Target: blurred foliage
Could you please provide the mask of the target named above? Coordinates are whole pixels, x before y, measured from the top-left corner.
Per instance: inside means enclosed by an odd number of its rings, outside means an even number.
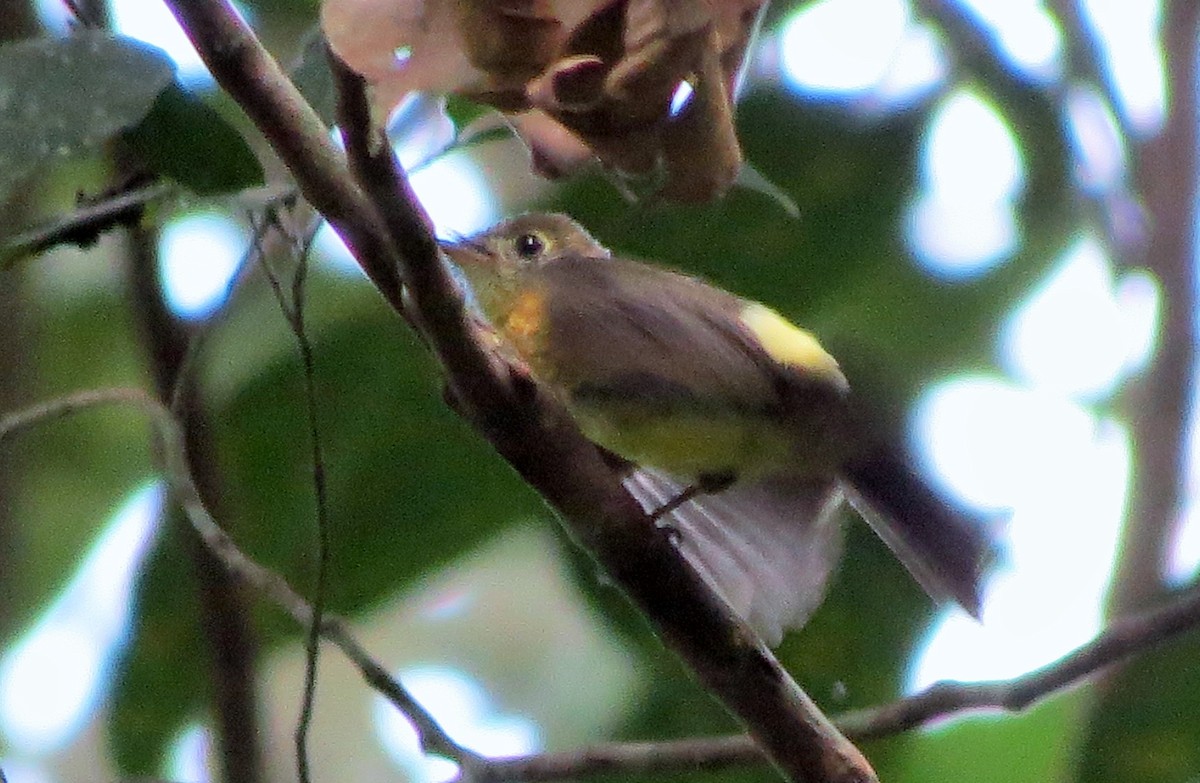
[[[969,69],[962,82],[999,106],[1017,136],[1027,173],[1020,215],[1023,242],[1017,255],[985,276],[953,283],[935,282],[911,261],[899,229],[915,186],[916,155],[935,97],[901,113],[868,119],[837,103],[811,101],[771,88],[754,89],[739,106],[739,124],[748,161],[799,208],[794,220],[761,188],[742,188],[709,207],[630,205],[601,176],[570,182],[541,205],[574,213],[611,247],[692,272],[772,306],[818,332],[880,409],[900,411],[922,387],[956,370],[992,368],[995,324],[1043,273],[1081,220],[1057,107],[1045,93]],[[407,589],[541,508],[538,500],[442,402],[436,367],[420,344],[360,280],[315,273],[310,285],[322,436],[325,440],[332,517],[333,569],[329,606],[339,613],[358,614]],[[1181,781],[1200,771],[1200,711],[1193,640],[1145,658],[1102,692],[1062,695],[1023,716],[968,721],[871,745],[867,749],[886,780],[994,780]],[[256,184],[263,174],[247,143],[214,109],[176,85],[159,55],[107,37],[89,36],[85,42],[0,48],[0,90],[19,88],[44,99],[42,111],[15,125],[0,112],[0,162],[1,197],[66,146],[71,156],[96,149],[120,133],[150,168],[203,197]],[[277,308],[252,274],[213,330],[200,364],[224,483],[222,519],[245,550],[307,593],[315,568],[311,475],[299,363]],[[11,639],[66,578],[102,520],[131,489],[148,479],[151,463],[142,423],[126,413],[90,413],[42,429],[0,454],[0,469],[14,476],[20,495],[0,508],[17,522],[18,570],[3,576],[10,605],[0,638]],[[821,704],[834,713],[896,697],[912,654],[935,610],[873,534],[856,522],[849,525],[847,557],[827,601],[806,629],[786,639],[779,656]],[[167,743],[205,708],[207,687],[189,559],[179,529],[166,528],[139,577],[133,637],[119,673],[110,729],[117,762],[125,773],[158,774]],[[147,374],[120,274],[79,279],[76,266],[109,263],[120,253],[108,245],[67,267],[53,263],[20,272],[33,281],[24,330],[37,363],[31,391],[38,398],[70,389],[120,383],[145,384]],[[568,541],[562,547],[584,599],[633,656],[647,683],[617,733],[622,738],[680,737],[733,730],[733,723],[654,638],[647,625]],[[320,41],[309,39],[299,60],[296,76],[328,122],[333,104]],[[310,24],[316,3],[263,0],[251,4],[263,25],[279,17],[295,28]],[[256,614],[265,650],[298,632],[271,607]],[[66,52],[70,70],[34,82],[22,71]],[[771,770],[729,770],[707,777],[743,781],[776,779]],[[461,120],[476,117],[473,108],[451,101],[451,113]],[[1090,713],[1098,716],[1082,738],[1075,728]],[[97,105],[109,112],[97,125]]]
[[[1200,713],[1200,671],[1196,666],[1200,650],[1200,640],[1194,632],[1184,640],[1159,649],[1116,672],[1099,688],[1092,706],[1094,717],[1083,738],[1077,779],[1089,783],[1116,783],[1120,781],[1194,781],[1200,770],[1200,728],[1197,724]]]
[[[970,780],[974,783],[1038,783],[1054,780],[1074,780],[1075,744],[1081,727],[1080,716],[1087,713],[1087,694],[1075,692],[1059,695],[1016,716],[964,718],[909,738],[894,779],[899,783]],[[1126,777],[1126,781],[1151,780],[1143,777]]]
[[[160,94],[145,119],[125,135],[125,139],[142,163],[155,173],[179,183],[198,196],[207,196],[233,192],[263,184],[263,173],[261,165],[240,134],[212,108],[175,82]]]
[[[105,33],[88,31],[63,39],[29,39],[0,45],[0,137],[5,141],[0,147],[0,204],[10,199],[14,189],[41,167],[99,147],[119,131],[134,126],[145,116],[161,91],[169,85],[174,67],[161,51],[127,39],[115,38]]]
[[[152,470],[146,429],[135,413],[112,409],[93,411],[48,425],[0,454],[0,469],[17,476],[15,497],[2,499],[0,509],[20,521],[19,540],[5,545],[16,546],[21,556],[12,560],[16,573],[4,573],[6,608],[1,616],[15,627],[0,627],[0,638],[8,639],[34,616],[63,585],[80,556],[98,532],[96,523],[112,514],[132,490],[149,479]],[[75,297],[38,302],[23,313],[23,330],[38,346],[29,352],[30,365],[23,368],[31,385],[44,396],[90,387],[145,384],[145,375],[130,314],[124,300],[112,286],[96,280],[90,290]],[[67,278],[72,271],[69,266],[53,265],[46,270]]]

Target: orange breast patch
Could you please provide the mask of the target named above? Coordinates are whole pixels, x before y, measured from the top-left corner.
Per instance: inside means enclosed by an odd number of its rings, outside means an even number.
[[[519,354],[527,361],[531,360],[539,350],[545,316],[545,305],[543,293],[536,290],[530,290],[519,294],[503,323],[502,330]]]

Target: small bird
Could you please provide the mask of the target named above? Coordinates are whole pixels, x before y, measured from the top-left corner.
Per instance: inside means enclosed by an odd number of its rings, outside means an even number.
[[[841,550],[840,505],[847,499],[934,598],[952,598],[978,617],[980,581],[994,548],[986,527],[948,506],[912,469],[902,449],[871,437],[839,365],[814,337],[762,304],[746,300],[687,275],[613,255],[570,217],[559,214],[528,214],[506,221],[479,235],[442,246],[467,280],[475,301],[514,357],[565,405],[586,437],[629,465],[622,482],[647,513],[672,530],[682,554],[724,601],[771,646],[778,643],[787,629],[799,627],[819,603]]]

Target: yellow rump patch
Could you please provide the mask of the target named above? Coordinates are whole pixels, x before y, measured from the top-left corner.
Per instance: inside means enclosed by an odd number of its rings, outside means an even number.
[[[846,381],[836,360],[825,351],[813,335],[795,326],[771,309],[761,304],[753,303],[746,306],[741,313],[741,320],[757,339],[764,350],[770,357],[781,364],[824,377],[841,385],[845,385]]]

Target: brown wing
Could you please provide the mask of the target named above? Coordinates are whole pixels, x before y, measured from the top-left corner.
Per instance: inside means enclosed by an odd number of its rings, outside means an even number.
[[[552,380],[575,392],[593,395],[637,395],[644,403],[659,399],[664,407],[729,411],[779,416],[784,399],[779,369],[738,323],[742,300],[689,277],[634,262],[566,256],[546,264],[538,274],[548,290],[549,341],[544,350],[554,353],[547,365],[568,369]]]

